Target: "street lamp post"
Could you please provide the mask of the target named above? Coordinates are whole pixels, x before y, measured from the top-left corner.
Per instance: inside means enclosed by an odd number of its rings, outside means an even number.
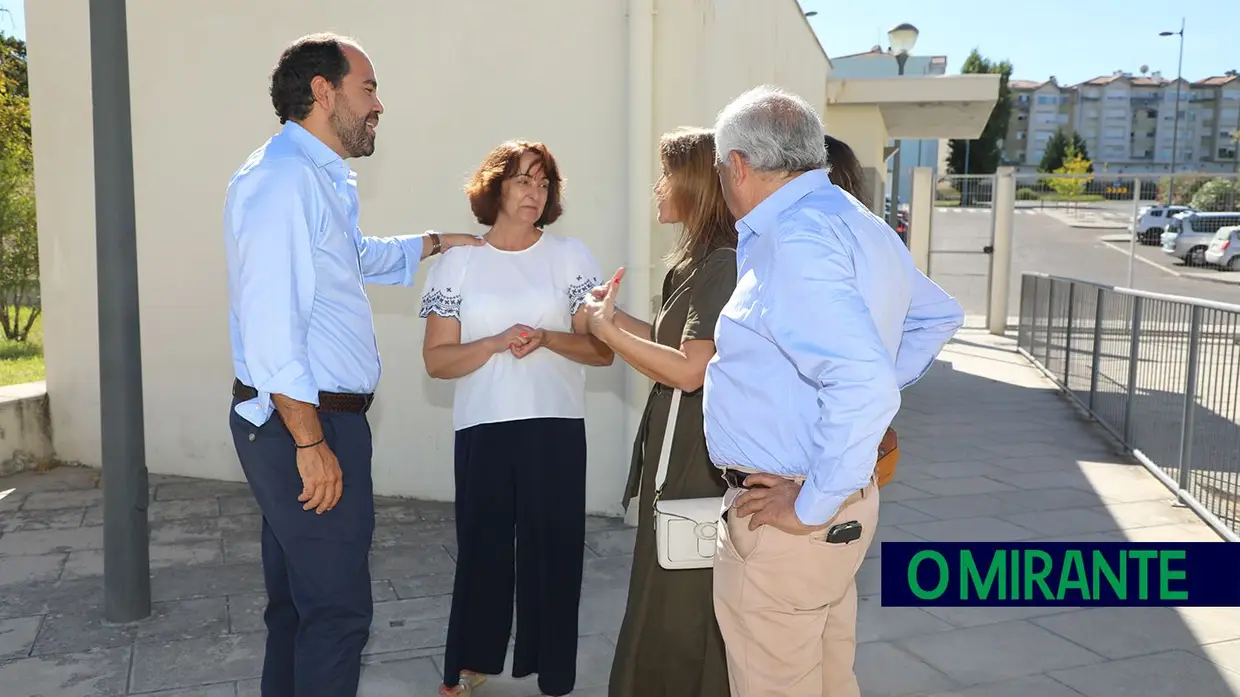
[[[904,75],[906,61],[910,52],[915,44],[919,34],[916,27],[907,23],[902,23],[889,30],[888,35],[890,48],[896,59],[899,77]],[[888,213],[889,223],[894,229],[898,226],[899,208],[901,155],[902,141],[897,139],[893,162],[893,179],[891,189],[891,207]]]
[[[103,511],[103,583],[105,620],[115,623],[133,622],[151,615],[148,512],[149,486],[145,455],[140,327],[127,32],[125,0],[89,0],[89,16],[93,125],[100,380]]]
[[[1184,41],[1184,19],[1182,16],[1181,29],[1177,32],[1163,31],[1158,35],[1164,37],[1176,35],[1180,36],[1179,56],[1177,71],[1175,109],[1173,127],[1173,142],[1169,173],[1170,174],[1167,198],[1167,205],[1171,205],[1174,188],[1174,175],[1177,156],[1178,142],[1178,130],[1180,103],[1180,97],[1182,77],[1182,64]]]

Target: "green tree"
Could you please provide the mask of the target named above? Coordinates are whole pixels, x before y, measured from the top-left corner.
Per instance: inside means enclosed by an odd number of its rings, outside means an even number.
[[[1075,199],[1085,192],[1086,188],[1092,177],[1084,176],[1092,171],[1092,162],[1086,158],[1084,152],[1077,150],[1074,143],[1065,139],[1066,145],[1064,150],[1062,164],[1052,171],[1057,174],[1074,175],[1070,177],[1055,177],[1049,178],[1048,183],[1053,190],[1062,197],[1070,201]]]
[[[19,40],[0,35],[0,329],[9,340],[24,341],[40,312],[38,284],[38,244],[35,208],[29,96],[27,78],[25,44]]]
[[[20,96],[28,98],[29,94],[27,63],[27,49],[26,44],[23,40],[13,37],[0,34],[0,63],[2,63],[4,74],[11,79],[16,86],[14,92]]]
[[[1069,146],[1085,160],[1090,160],[1085,140],[1079,133],[1072,131],[1070,136],[1062,129],[1058,129],[1047,142],[1038,170],[1047,173],[1057,172],[1069,158],[1068,154]],[[1089,172],[1093,171],[1091,162]]]
[[[996,62],[983,57],[975,47],[963,64],[961,70],[962,74],[998,74],[1001,79],[996,103],[982,132],[977,139],[970,141],[953,139],[949,141],[948,172],[954,174],[989,174],[995,172],[1002,160],[1002,150],[1001,143],[1006,134],[1011,108],[1009,81],[1012,73],[1012,64],[1008,61]]]

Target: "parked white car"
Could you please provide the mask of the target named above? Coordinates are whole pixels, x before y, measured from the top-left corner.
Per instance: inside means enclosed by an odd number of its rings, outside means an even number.
[[[1155,205],[1140,209],[1138,219],[1132,231],[1138,236],[1138,242],[1147,245],[1154,245],[1159,244],[1161,235],[1170,219],[1177,214],[1194,210],[1190,206],[1178,205],[1169,206]]]
[[[1232,271],[1240,271],[1240,225],[1233,225],[1220,228],[1205,253],[1206,262],[1219,267],[1223,270]]]
[[[1175,214],[1161,236],[1162,252],[1181,260],[1190,266],[1205,266],[1207,262],[1205,254],[1220,227],[1240,226],[1240,212],[1200,212],[1194,211]]]

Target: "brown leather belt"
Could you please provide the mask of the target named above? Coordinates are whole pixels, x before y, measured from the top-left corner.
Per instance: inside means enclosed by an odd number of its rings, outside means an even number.
[[[745,479],[752,474],[757,474],[761,472],[731,467],[726,467],[721,470],[721,476],[730,488],[745,489],[749,489],[744,484]],[[782,475],[772,475],[798,483],[802,483],[807,478],[804,476]],[[766,474],[774,474],[772,473],[763,473]]]
[[[363,414],[368,411],[374,400],[374,394],[324,392],[320,390],[318,410],[324,412],[352,413]],[[258,394],[256,389],[235,379],[232,391],[233,396],[242,400],[248,400],[256,398]]]
[[[729,467],[722,469],[721,475],[725,482],[730,488],[747,490],[751,487],[744,486],[745,479],[755,472]],[[806,480],[806,476],[780,475],[773,475],[801,484]],[[850,496],[846,503],[850,503],[859,498],[864,498],[865,492],[864,488]],[[872,476],[870,484],[874,481]]]

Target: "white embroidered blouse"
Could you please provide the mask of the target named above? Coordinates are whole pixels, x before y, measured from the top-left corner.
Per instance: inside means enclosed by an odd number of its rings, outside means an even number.
[[[572,332],[572,316],[577,313],[591,289],[601,284],[601,275],[595,258],[583,242],[544,231],[538,241],[523,251],[503,251],[489,245],[451,248],[431,267],[423,293],[420,314],[424,319],[432,313],[461,322],[461,344],[497,335],[517,323],[551,331]],[[507,351],[494,355],[474,372],[455,380],[454,429],[459,430],[485,423],[547,417],[585,418],[585,377],[584,366],[542,347],[520,360]]]

